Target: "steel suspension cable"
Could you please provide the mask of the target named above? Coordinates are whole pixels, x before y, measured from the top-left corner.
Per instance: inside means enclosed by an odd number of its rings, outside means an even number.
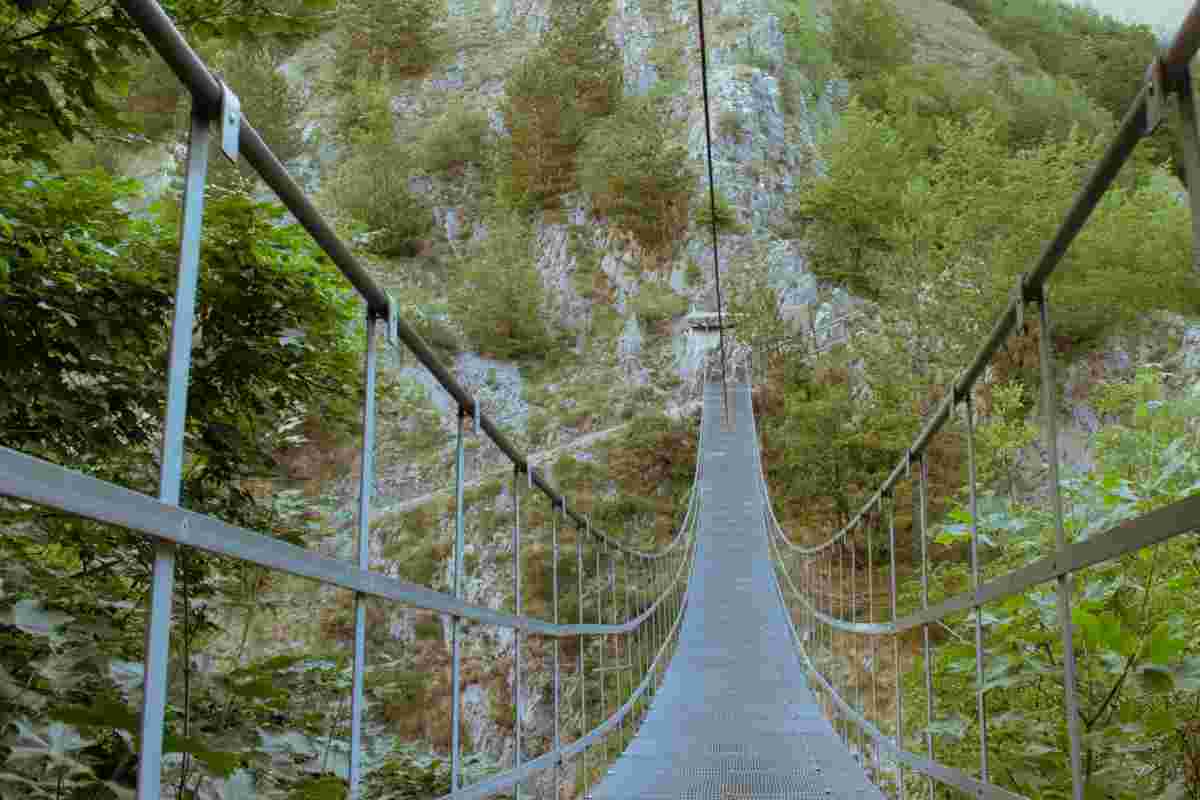
[[[704,23],[704,0],[697,0],[699,27],[699,42],[701,61],[703,105],[704,109],[707,168],[709,183],[710,221],[713,249],[715,291],[717,304],[719,345],[721,361],[722,403],[723,421],[727,427],[729,423],[728,394],[726,368],[726,354],[723,319],[723,301],[720,281],[716,195],[712,150],[710,112],[710,103],[708,91],[708,71],[706,51],[706,39]]]

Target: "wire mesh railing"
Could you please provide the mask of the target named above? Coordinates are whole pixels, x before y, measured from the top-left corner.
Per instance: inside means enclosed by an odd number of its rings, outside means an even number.
[[[1193,7],[1170,45],[1148,70],[1145,82],[1104,155],[1087,180],[1059,228],[1029,273],[1020,277],[1009,302],[973,361],[945,390],[944,397],[886,480],[843,528],[816,544],[798,544],[783,530],[770,503],[765,476],[760,474],[778,588],[788,610],[795,642],[823,705],[846,744],[878,781],[903,798],[909,788],[933,798],[939,786],[986,798],[1016,798],[1024,796],[999,783],[989,738],[989,664],[984,607],[1053,584],[1054,635],[1045,643],[1061,660],[1046,667],[1061,686],[1063,698],[1062,741],[1072,798],[1083,800],[1090,768],[1084,764],[1084,732],[1081,718],[1073,577],[1082,571],[1200,530],[1200,496],[1194,494],[1088,535],[1069,536],[1064,506],[1054,353],[1048,283],[1067,250],[1141,138],[1156,130],[1172,101],[1177,105],[1180,138],[1193,216],[1193,243],[1200,241],[1200,162],[1190,65],[1200,40],[1200,6]],[[1047,462],[1044,491],[1050,553],[1003,573],[985,577],[981,557],[976,409],[990,363],[1007,341],[1026,332],[1027,325],[1038,338],[1042,451]],[[967,585],[936,600],[931,594],[931,456],[936,438],[949,435],[958,417],[957,435],[966,442],[967,504]],[[975,769],[951,767],[938,758],[937,695],[933,673],[935,641],[954,619],[967,623],[972,635],[960,644],[973,653]],[[902,515],[910,520],[919,551],[910,576],[898,580],[896,519]],[[915,694],[922,699],[917,708],[906,708],[902,645],[907,633],[918,636],[911,662],[920,665]],[[904,739],[914,717],[926,723],[908,743]],[[1036,315],[1026,318],[1028,303],[1036,304]],[[880,675],[889,660],[890,674]]]
[[[351,254],[244,116],[237,97],[212,75],[155,0],[123,0],[121,6],[191,94],[192,105],[173,321],[167,370],[167,394],[157,499],[10,449],[0,448],[0,495],[137,532],[156,543],[144,653],[144,688],[138,735],[137,798],[149,800],[186,791],[163,785],[164,739],[177,547],[193,548],[353,592],[353,643],[347,780],[350,798],[361,796],[366,712],[367,601],[386,601],[449,616],[451,623],[451,798],[479,798],[514,790],[538,773],[554,769],[556,787],[562,783],[564,765],[577,758],[584,790],[590,783],[589,752],[602,764],[616,735],[618,752],[662,678],[685,603],[700,497],[693,484],[684,518],[668,546],[650,552],[636,549],[593,528],[590,517],[575,510],[504,434],[412,328],[399,318],[394,301]],[[364,400],[354,559],[350,564],[180,507],[186,420],[210,135],[213,125],[219,128],[221,150],[232,160],[244,158],[339,269],[365,302]],[[406,347],[431,374],[457,405],[453,564],[450,592],[442,592],[372,571],[370,555],[381,328],[389,344]],[[514,756],[510,770],[467,787],[463,781],[463,624],[467,621],[513,631]],[[465,601],[465,446],[471,434],[489,439],[511,464],[513,613]],[[550,751],[534,758],[525,758],[521,706],[528,637],[553,641],[553,739]],[[551,506],[551,620],[523,613],[522,545],[531,535],[522,528],[522,500],[537,493]],[[576,586],[560,581],[561,534],[572,528],[576,554]],[[579,705],[574,724],[564,701],[569,668],[560,650],[563,640],[573,640],[578,654],[570,676]],[[559,602],[570,594],[576,599],[577,619],[563,619]]]

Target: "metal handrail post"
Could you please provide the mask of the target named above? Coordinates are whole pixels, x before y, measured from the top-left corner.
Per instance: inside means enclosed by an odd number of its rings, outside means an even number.
[[[561,672],[560,657],[561,643],[559,637],[554,637],[554,677],[553,681],[554,725],[554,750],[561,751]],[[560,624],[559,571],[560,549],[558,531],[559,517],[553,512],[557,510],[561,515],[561,506],[551,512],[553,565],[552,570],[553,619],[555,624]],[[561,792],[562,760],[560,755],[555,764],[554,800],[558,798]]]
[[[159,478],[159,501],[171,505],[179,505],[181,491],[188,388],[193,334],[209,145],[209,118],[193,98],[190,124],[182,223],[170,347],[167,367],[168,375]],[[175,567],[175,545],[160,540],[155,547],[144,657],[144,690],[140,721],[140,747],[137,786],[137,800],[156,800],[160,797],[163,741],[169,666],[170,633]]]
[[[375,394],[378,366],[378,357],[376,337],[377,315],[368,309],[366,323],[366,341],[362,449],[359,494],[357,544],[357,561],[359,570],[369,570],[370,510],[375,468],[376,405]],[[349,758],[349,797],[353,800],[358,797],[361,780],[361,756],[364,703],[364,678],[366,666],[366,648],[365,635],[367,599],[362,593],[354,593],[355,622],[351,706],[351,740]]]
[[[464,506],[464,479],[465,467],[464,444],[467,409],[460,405],[457,424],[455,483],[455,526],[453,592],[456,599],[462,599],[462,583],[465,511]],[[451,764],[452,792],[461,789],[461,683],[460,679],[461,663],[461,619],[454,615],[451,620],[452,666],[452,752]]]
[[[898,619],[896,543],[895,526],[895,495],[889,495],[888,512],[890,571],[890,598],[892,623]],[[893,649],[895,680],[895,745],[898,751],[903,751],[903,709],[901,680],[902,674],[899,643],[900,634],[898,632],[893,635]],[[901,800],[905,797],[903,766],[901,759],[896,758],[897,797]]]
[[[522,612],[521,581],[521,530],[520,517],[521,509],[520,496],[519,467],[514,465],[512,480],[513,504],[513,520],[512,539],[514,607],[516,615],[520,616]],[[513,689],[514,711],[514,769],[519,769],[521,765],[522,724],[521,705],[521,665],[523,632],[519,629],[514,631],[514,670]],[[518,781],[514,788],[514,800],[521,800],[521,785]]]
[[[607,637],[601,634],[598,638],[599,650],[599,682],[601,710],[599,720],[604,720],[607,715],[607,699],[605,661],[605,648]],[[602,548],[605,552],[607,548],[606,542],[604,548],[596,547],[596,573],[597,583],[596,606],[596,624],[604,624],[603,602],[604,594],[604,579],[602,575]],[[608,740],[607,735],[604,739],[604,759],[608,760]]]
[[[929,563],[927,542],[928,538],[928,461],[926,451],[920,453],[919,476],[919,517],[920,527],[918,533],[921,544],[921,600],[923,609],[928,609],[929,601]],[[928,759],[933,760],[933,736],[931,728],[933,724],[934,704],[929,623],[922,625],[922,646],[926,695],[926,715],[927,724],[925,736]],[[932,800],[934,791],[934,784],[931,776],[926,776],[928,795]]]
[[[585,639],[582,634],[577,638],[578,646],[578,673],[580,697],[580,731],[579,738],[583,738],[587,730],[586,679],[585,670]],[[575,530],[577,565],[578,593],[577,600],[578,624],[584,624],[584,578],[583,537],[577,523]],[[581,753],[582,790],[587,796],[589,785],[588,762],[587,749]]]
[[[640,665],[638,661],[637,633],[640,626],[629,633],[625,640],[625,647],[630,665],[630,679],[629,690],[631,694],[636,691],[636,687],[640,685]],[[631,619],[636,607],[632,595],[632,584],[636,577],[636,567],[631,567],[631,558],[629,554],[623,554],[622,558],[625,567],[626,583],[625,599],[626,619]],[[626,746],[636,733],[639,718],[636,716],[631,718]]]
[[[967,434],[969,501],[971,540],[971,559],[972,589],[977,591],[980,583],[977,489],[977,472],[974,427],[974,415],[972,393],[968,390],[964,399],[964,408]],[[977,715],[980,727],[980,759],[981,781],[989,782],[988,739],[985,688],[985,654],[983,640],[982,607],[977,607],[974,615],[976,672]]]
[[[857,574],[856,549],[852,535],[848,540],[850,551],[850,569],[851,583],[850,606],[850,621],[856,623],[858,619],[857,606]],[[859,654],[859,639],[858,635],[852,635],[852,668],[848,674],[854,685],[857,706],[856,710],[862,713],[862,686],[857,672],[860,665]],[[859,748],[858,755],[861,763],[865,761],[863,757],[862,729],[855,725],[855,729],[859,736]]]
[[[868,624],[875,624],[874,613],[875,598],[874,591],[873,530],[880,520],[882,508],[877,504],[875,515],[867,524]],[[878,700],[878,671],[879,667],[878,644],[878,637],[872,635],[870,639],[871,645],[871,715],[872,721],[882,729]],[[880,764],[879,744],[876,740],[873,750],[873,770],[875,775],[879,776]]]
[[[1043,286],[1036,294],[1039,310],[1040,336],[1039,357],[1041,370],[1042,396],[1045,418],[1045,432],[1052,506],[1055,525],[1057,552],[1062,553],[1067,545],[1064,522],[1058,459],[1056,401],[1056,390],[1047,292]],[[1068,572],[1059,577],[1057,583],[1057,607],[1063,647],[1063,676],[1074,800],[1083,800],[1084,786],[1081,752],[1081,736],[1076,687],[1076,668],[1071,617],[1072,574]]]
[[[610,611],[613,624],[617,624],[616,592],[615,567],[615,554],[608,553],[611,609]],[[612,648],[612,655],[614,666],[619,667],[621,662],[617,650],[618,638],[615,634],[609,637]],[[618,668],[616,675],[616,700],[614,704],[618,709],[621,705],[620,698],[621,672]]]

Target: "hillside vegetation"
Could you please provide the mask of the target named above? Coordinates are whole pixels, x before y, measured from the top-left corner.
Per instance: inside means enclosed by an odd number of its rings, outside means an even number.
[[[540,454],[619,424],[621,433],[547,464],[547,473],[598,526],[643,548],[668,542],[687,499],[696,451],[695,415],[667,415],[690,401],[681,316],[713,302],[709,225],[716,221],[736,337],[764,357],[756,398],[771,490],[793,536],[812,542],[847,521],[897,460],[1052,231],[1134,93],[1155,46],[1150,31],[1047,0],[745,0],[709,10],[717,219],[708,205],[694,10],[669,0],[616,4],[603,0],[177,0],[163,5],[195,48],[240,96],[247,116],[419,332],[519,446]],[[116,5],[69,1],[0,4],[0,444],[154,495],[189,107],[186,93]],[[183,505],[320,553],[351,559],[355,523],[363,359],[361,307],[335,269],[243,164],[233,166],[211,152],[186,444]],[[1072,446],[1066,488],[1074,539],[1195,492],[1200,485],[1199,296],[1172,132],[1161,131],[1140,147],[1061,268],[1052,290],[1064,436]],[[172,800],[344,800],[354,595],[190,551],[177,560],[163,791]],[[152,544],[130,533],[4,499],[0,516],[0,797],[125,800],[133,790]],[[1200,556],[1192,536],[1077,576],[1076,589],[1089,796],[1200,798]],[[383,357],[371,568],[440,591],[450,590],[454,508],[444,490],[453,474],[454,409],[411,358]],[[449,791],[450,695],[449,621],[404,607],[367,603],[367,797],[418,800]],[[987,612],[993,780],[1031,797],[1069,797],[1052,589],[1046,587]],[[1039,331],[1031,317],[997,358],[976,397],[987,576],[1029,562],[1052,542],[1037,430]],[[464,748],[468,783],[512,763],[515,707],[524,702],[526,758],[551,748],[549,647],[529,641],[527,697],[513,698],[513,640],[484,625],[463,626]],[[467,601],[512,610],[512,468],[488,441],[467,438]],[[935,633],[935,716],[907,713],[903,741],[914,752],[932,732],[940,760],[977,771],[970,619]],[[965,443],[958,428],[931,450],[933,601],[965,587]],[[523,505],[525,611],[551,614],[550,508],[535,498]],[[902,607],[918,603],[912,497],[902,495],[897,525]],[[819,358],[800,353],[810,321],[853,312],[853,337]],[[901,657],[904,709],[925,708],[917,643],[905,641]],[[595,592],[563,557],[561,613],[571,619]],[[605,701],[588,686],[589,720],[617,708],[617,676],[609,672]],[[598,757],[563,790],[574,797],[607,768]],[[531,797],[558,797],[549,778],[525,787]],[[636,611],[651,598],[626,575]],[[581,656],[591,671],[601,658],[596,643]]]
[[[826,45],[852,85],[839,125],[819,145],[825,166],[793,195],[791,235],[805,240],[814,274],[857,295],[858,320],[850,342],[819,357],[803,357],[805,339],[779,317],[767,269],[745,269],[733,278],[733,308],[749,317],[744,335],[757,342],[766,372],[756,396],[773,496],[794,539],[817,543],[847,523],[904,454],[931,409],[980,346],[1020,274],[1029,269],[1060,221],[1133,96],[1155,49],[1151,31],[1055,2],[956,2],[995,41],[1017,56],[968,72],[920,53],[923,25],[944,7],[882,0],[833,0]],[[1064,476],[1068,538],[1076,541],[1199,490],[1200,361],[1179,346],[1200,315],[1200,280],[1190,261],[1190,217],[1170,179],[1173,131],[1161,131],[1138,148],[1051,281],[1053,340],[1063,381],[1053,410],[1070,439]],[[1192,535],[1076,575],[1074,600],[1087,797],[1200,797],[1200,617],[1190,611],[1200,594],[1200,546]],[[1031,798],[1071,795],[1054,586],[1048,585],[984,610],[991,780]],[[974,393],[984,580],[1048,554],[1054,540],[1040,422],[1039,331],[1031,306],[1023,330],[1000,350]],[[920,552],[927,544],[932,559],[930,604],[969,588],[966,440],[960,415],[929,449],[931,527],[921,543],[915,487],[903,482],[896,517],[901,615],[920,606]],[[962,614],[933,632],[934,713],[927,718],[919,636],[904,639],[900,649],[906,749],[922,753],[929,733],[937,759],[979,775],[973,618]],[[878,718],[890,735],[895,714],[891,642],[883,641],[881,667],[844,664],[844,690],[869,694],[880,680]],[[889,619],[886,568],[875,574],[874,620]],[[886,527],[874,540],[873,563],[887,565]],[[860,566],[867,562],[865,536],[854,544]],[[925,791],[923,778],[909,775],[909,793]]]

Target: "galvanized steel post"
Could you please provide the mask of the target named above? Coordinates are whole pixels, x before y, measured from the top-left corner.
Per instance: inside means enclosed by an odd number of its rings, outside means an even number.
[[[654,607],[649,618],[651,646],[649,654],[651,674],[650,694],[652,698],[657,695],[658,666],[655,661],[659,646],[659,638],[658,619],[659,611],[658,607]],[[652,588],[651,595],[651,605],[654,606],[658,599],[658,585],[657,581],[658,565],[657,560],[651,560],[649,581]]]
[[[617,624],[616,603],[616,583],[615,576],[614,553],[608,553],[611,608],[611,623]],[[612,656],[614,665],[617,669],[616,674],[616,700],[614,704],[618,709],[620,705],[620,663],[617,647],[618,642],[616,635],[608,636],[613,649]],[[608,552],[607,542],[605,548]]]
[[[874,527],[880,520],[882,510],[880,504],[875,504],[875,517],[868,520],[867,528],[868,590],[868,624],[874,625],[874,611],[875,597],[874,593],[873,540],[872,532]],[[882,730],[878,701],[878,637],[873,635],[870,637],[871,647],[871,720]],[[875,741],[873,751],[873,769],[874,773],[878,778],[880,763],[879,743]]]
[[[890,588],[891,618],[894,625],[898,619],[895,519],[895,496],[890,494],[888,507],[889,544],[890,566]],[[893,637],[895,684],[895,744],[898,751],[903,751],[903,711],[901,683],[902,668],[900,658],[899,639],[900,633],[896,632]],[[896,762],[896,774],[898,798],[903,799],[905,795],[904,786],[903,763],[898,756]]]
[[[376,336],[376,315],[368,309],[366,323],[366,341],[362,447],[359,493],[357,543],[357,557],[358,569],[366,571],[369,567],[370,521],[370,508],[374,477],[374,454],[376,419],[375,395],[378,358]],[[355,593],[355,623],[351,707],[351,738],[349,758],[349,797],[353,800],[358,797],[361,779],[361,760],[364,678],[366,665],[365,640],[366,610],[367,598],[360,593]]]
[[[857,574],[856,551],[853,539],[853,527],[848,535],[850,550],[851,600],[850,621],[855,624],[858,618],[857,607]],[[850,677],[854,684],[857,706],[856,710],[862,714],[865,710],[862,705],[862,684],[858,677],[858,670],[860,665],[859,654],[859,636],[852,634],[852,656],[853,662]],[[861,763],[865,762],[862,734],[862,729],[855,725],[854,730],[859,733],[859,746],[858,755]]]
[[[464,442],[467,411],[465,407],[459,406],[456,447],[455,492],[455,528],[453,590],[455,599],[461,599],[464,540],[464,477],[465,469]],[[457,791],[461,786],[461,695],[460,674],[461,666],[460,617],[453,616],[451,622],[452,658],[452,791]],[[479,414],[477,406],[473,413]]]
[[[968,388],[964,400],[968,450],[969,509],[971,532],[971,554],[972,591],[978,591],[980,581],[976,459],[975,446],[972,390]],[[982,607],[976,607],[975,612],[975,630],[977,713],[980,729],[980,758],[981,780],[989,783],[988,740],[984,676],[985,672],[982,617]]]
[[[181,491],[188,388],[192,344],[209,145],[209,118],[193,98],[190,124],[182,223],[168,367],[166,408],[164,418],[159,480],[159,501],[171,505],[179,505]],[[169,665],[170,632],[175,566],[175,545],[160,541],[156,543],[145,642],[143,700],[140,721],[140,747],[137,784],[137,800],[157,800],[161,790],[162,748]]]
[[[554,750],[561,750],[561,694],[560,637],[555,636],[554,641],[554,673],[553,692],[554,714]],[[553,620],[556,625],[560,624],[559,609],[559,567],[560,553],[558,531],[559,518],[551,511],[553,565],[552,570]],[[561,754],[555,761],[555,786],[554,799],[558,799],[561,790],[562,760]],[[564,512],[560,504],[557,509],[560,515]]]
[[[513,503],[513,524],[512,537],[514,609],[517,616],[522,615],[521,578],[521,536],[520,513],[521,509],[519,481],[520,469],[514,464],[512,479]],[[521,727],[521,648],[523,633],[519,628],[514,631],[514,682],[513,687],[514,709],[514,769],[519,769],[521,765],[521,748],[522,742]],[[514,800],[521,800],[521,785],[519,781],[514,787]]]
[[[919,511],[922,569],[921,573],[922,585],[921,598],[923,611],[929,608],[928,541],[928,459],[924,449],[920,455],[919,490]],[[924,673],[926,696],[927,725],[925,735],[928,758],[933,761],[933,736],[930,729],[933,724],[934,707],[931,656],[931,647],[928,623],[922,624]],[[934,787],[932,777],[926,775],[926,780],[929,798],[933,799]]]
[[[1044,287],[1038,290],[1036,299],[1039,307],[1040,339],[1039,355],[1041,364],[1042,400],[1045,416],[1045,429],[1052,507],[1055,522],[1056,540],[1056,551],[1062,554],[1067,545],[1064,523],[1059,471],[1057,439],[1056,390],[1047,293]],[[1084,782],[1082,769],[1080,724],[1076,688],[1076,668],[1071,617],[1072,574],[1068,572],[1058,578],[1057,604],[1063,647],[1064,688],[1074,800],[1083,800]]]
[[[599,677],[601,710],[598,718],[602,722],[607,715],[607,700],[605,662],[605,647],[608,637],[602,634],[598,637],[599,651]],[[602,564],[601,547],[595,547],[597,588],[596,603],[596,624],[604,624],[603,604],[605,579],[602,572]],[[608,759],[608,740],[605,736],[603,740],[604,752],[604,759]],[[587,517],[590,531],[590,513]],[[607,541],[602,549],[607,550]]]
[[[587,730],[586,684],[585,667],[585,656],[584,652],[585,642],[584,634],[580,634],[577,638],[578,646],[578,673],[580,697],[580,733],[579,738],[583,738]],[[576,523],[575,530],[577,565],[578,593],[577,597],[578,625],[584,625],[584,572],[583,549],[583,535]],[[587,748],[581,752],[582,788],[586,796],[588,792],[589,782]]]
[[[635,628],[626,635],[623,646],[626,652],[626,657],[629,662],[629,692],[631,696],[640,682],[638,678],[638,672],[635,667],[636,651],[636,635],[637,629]],[[625,618],[627,622],[632,620],[634,609],[632,598],[632,581],[636,578],[631,578],[630,569],[631,556],[627,552],[622,559],[625,570]],[[628,739],[632,738],[636,731],[635,722],[637,717],[631,717]],[[631,709],[631,714],[636,710],[636,705]]]

